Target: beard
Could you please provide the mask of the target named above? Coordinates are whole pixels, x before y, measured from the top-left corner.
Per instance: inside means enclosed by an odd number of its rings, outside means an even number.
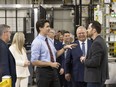
[[[93,36],[90,32],[89,34],[88,32],[87,37],[91,38]]]

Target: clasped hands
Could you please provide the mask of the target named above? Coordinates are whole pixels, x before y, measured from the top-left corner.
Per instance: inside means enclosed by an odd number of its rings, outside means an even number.
[[[30,61],[26,60],[24,63],[24,67],[26,67],[30,65]]]
[[[80,59],[81,63],[85,63],[84,62],[86,58],[85,56],[81,56]]]

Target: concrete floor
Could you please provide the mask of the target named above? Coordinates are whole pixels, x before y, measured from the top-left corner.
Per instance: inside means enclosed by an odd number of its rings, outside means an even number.
[[[105,87],[116,87],[116,84],[112,84],[114,85],[108,85]]]
[[[38,87],[35,85],[33,86],[27,86],[30,87]]]
[[[116,83],[115,85],[108,85],[105,87],[116,87]],[[38,87],[35,85],[33,86],[27,86],[30,87]]]

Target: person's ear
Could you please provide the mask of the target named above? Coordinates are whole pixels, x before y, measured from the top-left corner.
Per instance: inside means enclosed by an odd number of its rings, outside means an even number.
[[[97,29],[93,28],[93,32],[96,32],[96,30]]]

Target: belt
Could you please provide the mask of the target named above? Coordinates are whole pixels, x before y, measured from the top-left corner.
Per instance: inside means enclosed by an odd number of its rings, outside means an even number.
[[[45,67],[36,67],[42,69],[47,69],[52,70],[57,69],[49,66]]]

